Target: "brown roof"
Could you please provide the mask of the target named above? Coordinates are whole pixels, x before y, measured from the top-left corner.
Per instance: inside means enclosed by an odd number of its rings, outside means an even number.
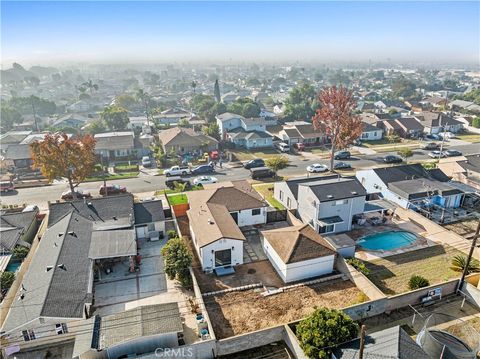
[[[175,127],[166,130],[160,131],[158,135],[160,141],[162,142],[163,146],[170,145],[195,145],[200,146],[206,142],[211,143],[215,143],[219,141],[211,137],[198,132],[193,131],[193,129],[185,128]]]
[[[301,225],[260,232],[280,257],[285,264],[292,263],[327,256],[333,255],[336,253],[328,242],[308,225]]]
[[[250,193],[245,192],[237,187],[224,187],[216,190],[212,195],[208,201],[209,205],[210,203],[224,205],[229,212],[264,207],[268,205],[257,197],[259,196],[253,194],[254,190]]]

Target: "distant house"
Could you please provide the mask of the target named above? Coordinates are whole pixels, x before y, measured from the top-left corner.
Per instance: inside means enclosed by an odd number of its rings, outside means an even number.
[[[158,137],[166,154],[173,151],[178,154],[185,154],[195,152],[204,152],[214,150],[218,148],[218,141],[212,137],[206,135],[200,132],[197,132],[192,129],[188,128],[175,127],[175,128],[166,129],[159,132]]]
[[[96,134],[94,137],[96,141],[95,148],[95,153],[97,154],[107,161],[111,160],[122,159],[126,159],[130,157],[136,157],[135,146],[134,141],[135,137],[133,132],[129,131],[125,131],[123,132],[112,132]]]
[[[81,115],[75,114],[69,114],[59,118],[51,123],[51,126],[55,128],[64,128],[69,127],[76,128],[80,128],[86,124],[87,120],[87,118]]]
[[[226,138],[226,133],[229,131],[242,127],[242,122],[245,118],[243,116],[236,114],[228,112],[224,113],[216,116],[216,120],[221,136],[222,140]]]
[[[234,92],[230,92],[223,94],[221,97],[221,102],[225,104],[230,104],[234,102],[236,100],[241,97],[238,93]]]
[[[395,121],[399,126],[398,130],[400,137],[407,138],[417,138],[423,135],[424,128],[422,124],[418,122],[415,118],[411,117],[402,117],[395,120]]]
[[[0,214],[0,254],[11,254],[13,250],[16,246],[23,246],[29,249],[36,233],[37,225],[36,217],[38,210],[37,211],[2,214]],[[0,272],[4,270],[4,268],[0,268]]]
[[[288,227],[264,231],[260,232],[263,238],[263,248],[268,258],[279,275],[285,283],[297,281],[332,273],[334,268],[336,253],[328,242],[308,225],[297,225]]]
[[[237,128],[227,133],[226,138],[228,141],[234,143],[238,147],[249,149],[262,148],[269,148],[273,147],[273,137],[266,132],[254,131],[248,132],[240,128]]]
[[[239,227],[258,224],[266,223],[266,210],[268,206],[258,194],[246,181],[235,181],[230,183],[224,183],[220,186],[207,187],[202,191],[189,192],[188,196],[190,208],[187,212],[192,240],[201,263],[203,270],[209,270],[243,264],[243,243],[246,239]]]
[[[476,113],[480,113],[480,106],[479,106],[474,103],[470,101],[459,100],[455,100],[450,103],[449,104],[450,108],[457,111],[464,111]]]
[[[400,136],[402,132],[402,127],[394,120],[379,120],[377,124],[378,127],[383,129],[385,135],[388,136],[392,135],[396,135]]]
[[[449,177],[453,179],[452,180],[461,182],[480,190],[480,155],[476,154],[477,155],[471,155],[453,158],[452,157],[439,160],[437,167]]]
[[[448,115],[441,112],[430,112],[426,111],[414,116],[417,120],[424,128],[424,133],[431,134],[437,134],[443,131],[449,131],[455,133],[459,131],[463,128],[463,124]]]
[[[9,145],[21,143],[24,139],[32,133],[32,131],[28,130],[30,131],[9,131],[0,135],[0,151],[2,154],[5,153]]]
[[[364,122],[362,122],[362,133],[360,137],[361,140],[366,140],[370,141],[374,140],[378,140],[382,139],[383,133],[383,129],[372,125],[368,123]]]
[[[33,162],[31,155],[30,146],[29,144],[12,144],[8,146],[4,155],[4,159],[18,170],[24,170],[31,169]]]
[[[164,111],[163,111],[158,115],[154,115],[154,120],[158,123],[162,125],[169,125],[178,124],[178,122],[182,119],[187,118],[187,119],[191,117],[192,115],[193,114],[189,111],[181,108],[171,108]]]
[[[313,124],[303,121],[299,121],[295,122],[287,123],[284,126],[282,131],[280,131],[278,135],[282,140],[290,145],[294,145],[296,143],[301,143],[307,146],[318,146],[329,142],[328,136],[314,128]]]
[[[428,206],[436,205],[447,208],[456,208],[460,206],[463,195],[463,192],[447,183],[448,177],[441,173],[425,170],[421,164],[413,164],[409,165],[405,165],[356,171],[356,177],[366,189],[368,193],[379,193],[384,198],[404,208],[408,208],[415,207],[421,204]]]

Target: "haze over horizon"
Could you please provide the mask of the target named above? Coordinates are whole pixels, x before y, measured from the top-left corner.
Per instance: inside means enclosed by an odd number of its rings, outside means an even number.
[[[480,49],[480,14],[478,2],[236,2],[124,2],[120,1],[96,2],[23,2],[1,1],[1,13],[2,67],[8,67],[14,62],[30,65],[57,65],[72,62],[119,63],[152,63],[173,61],[192,62],[233,62],[250,61],[273,62],[289,61],[312,62],[387,62],[478,64]]]

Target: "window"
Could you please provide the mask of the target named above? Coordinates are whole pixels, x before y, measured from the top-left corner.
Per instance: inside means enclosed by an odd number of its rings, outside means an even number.
[[[283,201],[283,194],[284,196],[283,191],[280,190],[279,195],[280,202],[281,201]]]
[[[334,232],[334,226],[332,223],[331,225],[319,226],[319,233],[322,234]]]
[[[155,231],[155,224],[153,223],[149,223],[148,226],[148,231],[151,232]]]
[[[287,199],[287,207],[290,208],[291,208],[291,200],[289,196]]]
[[[63,334],[68,333],[68,329],[66,324],[64,323],[60,323],[62,324],[56,324],[55,327],[57,335],[59,335]]]
[[[29,330],[26,330],[22,331],[22,335],[23,335],[25,341],[35,340],[36,339],[35,334],[33,329]]]
[[[260,215],[261,212],[260,209],[252,209],[252,216]]]
[[[332,206],[337,206],[341,205],[348,204],[348,199],[343,199],[345,200],[338,200],[332,203]]]

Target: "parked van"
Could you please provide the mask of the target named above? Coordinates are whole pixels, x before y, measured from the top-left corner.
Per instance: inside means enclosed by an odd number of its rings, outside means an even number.
[[[268,168],[266,167],[257,167],[259,168],[254,168],[250,169],[251,174],[251,178],[254,179],[270,178],[274,176],[274,172]]]
[[[284,153],[289,152],[290,152],[290,148],[289,144],[282,142],[280,142],[276,144],[277,149]]]

